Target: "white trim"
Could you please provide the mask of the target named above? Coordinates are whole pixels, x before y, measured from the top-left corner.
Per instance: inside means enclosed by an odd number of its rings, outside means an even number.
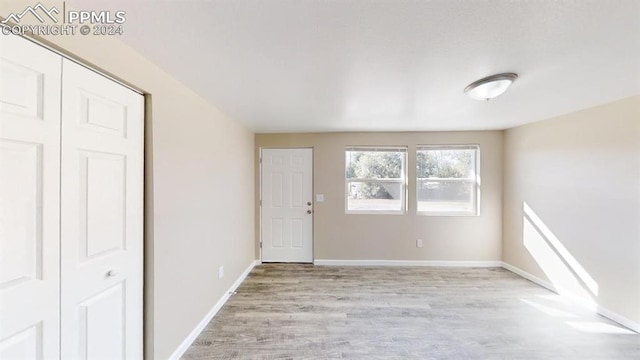
[[[420,145],[421,144],[416,145],[416,151],[425,150],[479,150],[481,144],[473,143],[471,144],[442,144]]]
[[[395,211],[389,210],[371,210],[367,211],[363,210],[346,210],[345,214],[348,215],[405,215],[407,212],[404,210],[399,210]]]
[[[472,210],[473,211],[465,212],[449,212],[427,211],[420,211],[416,210],[416,214],[420,216],[441,217],[480,217],[479,213],[476,212]]]
[[[597,313],[611,320],[632,330],[640,334],[640,324],[633,321],[623,316],[605,308],[599,305],[597,307]]]
[[[314,265],[325,266],[415,266],[438,267],[502,267],[502,261],[449,261],[427,260],[346,260],[324,259],[314,259]]]
[[[32,37],[21,34],[14,35],[15,36],[22,38],[35,44],[45,49],[81,66],[126,88],[140,95],[146,94],[141,90],[115,77],[84,63],[70,54],[60,50],[44,42]],[[0,28],[9,28],[12,26],[8,24],[0,24]]]
[[[364,152],[408,152],[408,145],[388,145],[390,146],[384,145],[345,145],[345,151]]]
[[[315,147],[312,146],[308,147],[288,147],[259,147],[259,158],[258,162],[259,166],[259,191],[260,193],[258,201],[259,217],[259,242],[257,245],[259,249],[259,258],[256,262],[256,265],[262,264],[263,254],[263,208],[262,204],[263,198],[263,166],[262,162],[264,150],[311,150],[311,197],[310,201],[312,204],[311,211],[312,209],[311,220],[311,257],[313,260],[314,252],[314,237],[313,230],[315,222],[315,216],[313,215],[315,212],[315,181],[314,177],[315,159]]]
[[[345,214],[350,215],[404,215],[408,213],[408,193],[409,189],[408,178],[408,146],[404,145],[397,148],[394,146],[390,147],[380,146],[345,146],[345,158],[344,169],[345,167],[344,204]],[[347,178],[346,169],[347,165],[346,152],[382,152],[386,151],[402,153],[402,157],[401,178],[385,178],[381,179],[373,178],[369,179],[363,178]],[[351,182],[371,182],[394,183],[400,183],[401,187],[401,210],[381,210],[377,209],[369,210],[349,210],[349,191]]]
[[[558,288],[548,281],[539,278],[523,270],[505,262],[502,262],[502,267],[553,292],[559,294],[560,294],[572,302],[586,307],[590,309],[604,317],[609,319],[638,333],[640,333],[640,324],[633,321],[598,304],[594,304],[583,298]]]
[[[503,268],[504,268],[553,292],[561,296],[575,304],[579,305],[592,311],[597,312],[598,305],[593,301],[577,295],[569,290],[556,286],[550,282],[537,277],[521,269],[509,264],[503,262]]]
[[[457,150],[474,150],[474,176],[470,178],[418,178],[416,175],[416,192],[415,196],[416,206],[416,215],[421,216],[429,216],[440,217],[445,216],[468,217],[477,217],[481,215],[481,149],[479,144],[464,144],[460,145],[417,145],[415,153],[417,162],[417,156],[420,151]],[[419,211],[418,187],[420,182],[425,180],[434,182],[443,181],[469,181],[473,182],[473,189],[474,193],[473,200],[473,210],[463,212],[431,211]]]
[[[203,330],[231,296],[231,295],[245,279],[255,266],[261,264],[261,260],[254,260],[225,293],[222,297],[196,326],[172,354],[169,359],[174,360],[172,359],[178,360],[187,350]]]
[[[539,278],[527,272],[508,263],[502,262],[501,266],[505,269],[510,271],[532,282],[549,290],[553,292],[558,293],[558,291],[553,284],[548,281]]]

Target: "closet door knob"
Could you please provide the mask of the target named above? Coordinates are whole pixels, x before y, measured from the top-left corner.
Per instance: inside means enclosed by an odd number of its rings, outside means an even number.
[[[107,277],[115,277],[117,274],[118,273],[114,270],[109,270],[106,274]]]

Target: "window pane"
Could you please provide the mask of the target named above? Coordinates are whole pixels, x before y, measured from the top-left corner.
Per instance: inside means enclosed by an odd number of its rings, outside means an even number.
[[[379,182],[369,181],[367,182],[348,182],[347,186],[348,188],[347,211],[402,211],[403,191],[402,182]]]
[[[454,146],[444,146],[440,147],[418,147],[416,162],[417,174],[417,184],[416,195],[418,212],[428,214],[449,214],[472,215],[477,214],[477,192],[476,173],[478,148],[474,146],[466,146],[458,148]]]
[[[434,181],[424,180],[418,180],[417,187],[417,200],[418,198],[417,208],[418,212],[449,213],[468,213],[475,214],[474,204],[475,190],[475,181],[456,181],[438,180]]]
[[[471,178],[475,176],[475,156],[476,150],[468,149],[425,149],[417,151],[417,178]]]
[[[346,151],[346,179],[398,179],[402,178],[403,169],[402,169],[405,152],[397,151]]]

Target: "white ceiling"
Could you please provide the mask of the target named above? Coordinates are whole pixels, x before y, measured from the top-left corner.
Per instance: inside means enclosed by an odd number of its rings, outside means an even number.
[[[125,10],[128,15],[123,40],[229,115],[257,132],[463,130],[502,129],[555,116],[640,93],[640,0],[585,1],[565,0],[496,1],[288,0],[224,0],[153,1],[75,0],[75,8]],[[472,100],[463,93],[465,86],[479,78],[501,72],[516,72],[521,76],[504,95],[488,102]]]

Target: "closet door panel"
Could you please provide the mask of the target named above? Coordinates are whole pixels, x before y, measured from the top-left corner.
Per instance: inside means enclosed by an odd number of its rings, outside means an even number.
[[[63,59],[62,138],[62,358],[82,358],[135,359],[142,358],[142,315],[143,193],[143,97],[126,88],[72,62]]]
[[[0,359],[59,359],[60,313],[59,233],[60,139],[60,125],[61,57],[27,40],[14,36],[0,35]]]

